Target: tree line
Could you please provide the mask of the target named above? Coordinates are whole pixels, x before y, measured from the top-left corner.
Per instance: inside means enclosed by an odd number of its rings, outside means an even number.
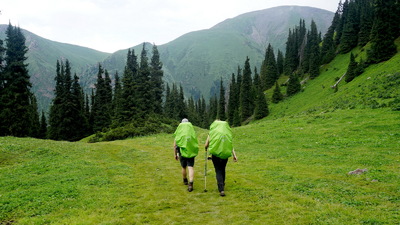
[[[301,79],[313,79],[319,76],[319,66],[330,62],[337,54],[347,53],[355,47],[370,43],[366,61],[356,63],[354,54],[351,54],[345,81],[349,82],[362,72],[363,68],[371,63],[376,63],[389,59],[398,51],[394,42],[400,33],[399,24],[399,0],[347,0],[339,3],[338,9],[326,34],[322,37],[314,21],[311,21],[310,30],[306,28],[305,21],[301,19],[298,25],[290,29],[287,39],[285,52],[278,50],[276,55],[271,44],[266,48],[264,59],[258,72],[257,66],[251,69],[250,58],[246,58],[243,66],[238,66],[236,73],[232,73],[230,80],[219,80],[219,95],[214,95],[207,101],[202,97],[195,99],[185,96],[181,84],[164,84],[162,66],[157,46],[153,46],[150,60],[145,43],[139,56],[132,49],[128,50],[126,63],[122,76],[116,73],[111,77],[108,71],[99,64],[97,70],[97,80],[91,94],[85,93],[79,83],[79,77],[71,72],[71,66],[68,60],[56,62],[54,99],[51,106],[47,123],[44,111],[39,117],[35,96],[30,91],[31,85],[27,68],[25,39],[20,29],[9,24],[6,33],[6,44],[0,39],[0,135],[27,136],[75,141],[91,134],[135,123],[143,123],[150,117],[170,118],[177,121],[187,116],[193,124],[206,128],[215,119],[227,120],[233,126],[239,126],[253,119],[260,119],[269,115],[269,102],[276,103],[299,92],[301,88]],[[265,91],[273,88],[272,99],[266,99]],[[278,81],[284,75],[289,78],[279,85]],[[286,92],[282,93],[281,89],[282,85],[286,86]]]

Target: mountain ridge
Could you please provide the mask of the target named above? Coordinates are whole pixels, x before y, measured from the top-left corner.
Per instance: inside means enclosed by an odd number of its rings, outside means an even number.
[[[181,83],[187,96],[193,96],[197,98],[203,96],[207,98],[213,95],[216,91],[221,77],[226,85],[231,74],[237,71],[238,66],[242,66],[247,55],[250,59],[251,66],[259,68],[264,57],[265,46],[269,43],[277,50],[285,51],[284,47],[289,29],[297,25],[302,18],[308,27],[312,18],[316,21],[319,30],[324,34],[330,24],[334,14],[326,10],[309,7],[295,6],[282,6],[245,13],[225,20],[208,29],[190,32],[158,47],[164,71],[164,80],[168,83]],[[43,38],[28,31],[24,31],[27,40],[29,69],[34,93],[38,96],[39,108],[46,111],[51,103],[53,94],[56,59],[68,59],[72,67],[72,73],[76,72],[84,89],[88,91],[92,88],[96,78],[98,62],[102,64],[103,68],[107,69],[112,77],[116,71],[122,76],[128,48],[111,53],[102,52],[85,47],[53,41]],[[140,54],[142,43],[129,49],[135,49],[135,54]],[[4,39],[4,30],[4,25],[0,27],[0,38]],[[149,50],[152,45],[148,44]]]

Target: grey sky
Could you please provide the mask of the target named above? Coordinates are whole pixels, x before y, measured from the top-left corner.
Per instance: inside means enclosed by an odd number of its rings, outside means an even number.
[[[70,0],[3,0],[0,4],[0,24],[7,24],[10,20],[13,25],[17,25],[47,39],[83,46],[106,52],[112,52],[134,46],[145,41],[161,45],[166,43],[188,32],[209,28],[225,19],[234,17],[244,13],[284,5],[292,5],[309,6],[324,9],[335,12],[340,0],[203,0],[199,1],[185,0]]]

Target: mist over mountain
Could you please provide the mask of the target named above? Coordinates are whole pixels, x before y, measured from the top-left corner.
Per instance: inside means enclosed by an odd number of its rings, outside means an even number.
[[[289,29],[297,25],[300,19],[304,19],[307,27],[309,27],[312,19],[316,22],[319,32],[324,35],[331,23],[334,13],[329,11],[310,7],[290,6],[282,6],[263,10],[246,13],[224,21],[208,29],[191,32],[181,36],[166,44],[158,46],[164,71],[164,80],[169,83],[181,83],[187,96],[193,95],[196,99],[203,95],[206,99],[216,93],[221,77],[226,85],[232,73],[236,73],[238,65],[242,67],[247,55],[250,59],[251,66],[259,68],[264,57],[265,49],[270,42],[276,53],[279,48],[284,53]],[[28,31],[23,30],[26,40],[26,44],[29,49],[27,56],[33,91],[37,96],[40,110],[47,110],[54,94],[53,92],[55,84],[56,64],[57,59],[68,59],[72,67],[72,72],[77,74],[80,78],[80,82],[86,91],[90,91],[96,79],[98,62],[102,64],[104,68],[108,70],[112,77],[116,71],[122,76],[128,48],[111,54],[98,51],[88,48],[49,40],[38,36]],[[130,48],[135,50],[136,55],[140,54],[143,45],[139,44]],[[0,25],[0,38],[4,40],[6,25]],[[145,46],[150,50],[151,44]]]

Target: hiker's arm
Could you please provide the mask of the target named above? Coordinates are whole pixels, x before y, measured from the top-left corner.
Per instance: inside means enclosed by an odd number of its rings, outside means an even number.
[[[178,158],[177,149],[176,141],[174,139],[174,148],[173,146],[174,150],[174,156],[175,160],[178,160],[179,156]]]
[[[210,138],[208,135],[205,145],[205,148],[206,152],[209,146],[209,138]]]
[[[234,149],[233,147],[232,152],[234,162],[237,162],[237,157]]]

